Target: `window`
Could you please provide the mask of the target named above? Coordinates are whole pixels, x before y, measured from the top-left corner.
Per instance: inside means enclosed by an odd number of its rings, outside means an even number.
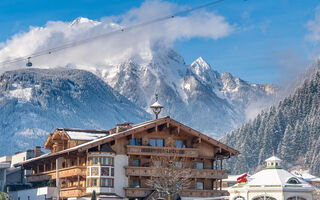
[[[114,176],[114,168],[111,168],[111,176]]]
[[[245,198],[241,196],[237,196],[233,199],[236,200],[245,200]]]
[[[270,196],[266,196],[262,195],[263,196],[258,196],[253,198],[252,200],[277,200],[277,199]]]
[[[203,182],[197,182],[196,185],[196,189],[199,190],[203,190]]]
[[[176,162],[175,164],[176,168],[182,168],[182,162],[178,161],[180,162]]]
[[[99,174],[99,168],[97,167],[91,167],[91,176],[98,176]]]
[[[196,168],[199,169],[203,169],[203,162],[197,162],[196,164]]]
[[[297,196],[292,197],[286,199],[288,200],[307,200],[305,198]]]
[[[113,188],[114,186],[114,180],[112,179],[101,179],[101,187],[108,187]]]
[[[161,163],[161,162],[157,160],[154,162],[154,166],[158,168],[160,167]]]
[[[92,179],[92,186],[98,186],[98,185],[97,182],[98,184],[98,179]]]
[[[109,176],[109,167],[101,167],[101,176]]]
[[[97,165],[99,162],[99,158],[97,157],[92,157],[94,158],[89,158],[89,164],[92,165]]]
[[[164,145],[164,140],[162,139],[150,139],[150,145],[154,147],[163,147]]]
[[[134,184],[131,186],[136,187],[140,187],[140,183],[139,179],[134,179],[132,183]]]
[[[104,166],[113,166],[113,158],[109,157],[102,157],[101,160],[101,164]]]
[[[133,160],[132,162],[132,166],[140,166],[140,160]]]
[[[186,140],[176,140],[176,148],[186,148]]]
[[[142,144],[142,138],[131,138],[130,143],[130,145],[137,146],[141,146]]]
[[[293,177],[291,178],[286,182],[289,184],[300,184],[301,182],[296,178]]]

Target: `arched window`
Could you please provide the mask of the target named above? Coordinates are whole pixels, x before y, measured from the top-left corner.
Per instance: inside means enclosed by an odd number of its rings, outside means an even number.
[[[234,200],[245,200],[245,198],[241,196],[237,196],[232,199]]]
[[[307,200],[305,198],[297,196],[293,196],[295,197],[290,197],[286,199],[288,200]]]
[[[261,196],[257,196],[252,199],[253,200],[278,200],[275,198],[270,196],[262,195]]]
[[[300,184],[301,183],[297,178],[293,177],[291,178],[286,182],[289,184]]]

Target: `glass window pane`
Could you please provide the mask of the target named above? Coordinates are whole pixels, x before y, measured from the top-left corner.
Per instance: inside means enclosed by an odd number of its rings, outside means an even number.
[[[197,182],[196,187],[196,189],[201,190],[203,190],[203,182]]]
[[[109,176],[109,167],[102,167],[101,170],[101,176]]]
[[[140,166],[140,160],[133,160],[132,165],[133,166]]]
[[[111,168],[111,176],[114,176],[114,168]]]
[[[96,179],[92,179],[92,186],[97,186],[97,184],[98,180]]]
[[[140,187],[140,181],[138,179],[134,179],[136,180],[133,180],[133,187]]]
[[[203,162],[197,162],[196,167],[198,169],[203,169]]]
[[[182,146],[182,141],[181,140],[177,140],[176,143],[176,148],[181,148]]]
[[[99,160],[97,157],[94,157],[92,160],[92,164],[98,164]]]
[[[163,147],[164,145],[164,140],[162,139],[157,139],[157,146],[159,147]]]
[[[186,148],[187,145],[185,144],[187,143],[186,140],[183,140],[183,146],[181,147]]]
[[[97,167],[91,167],[91,176],[98,176],[99,174],[99,168]]]
[[[178,161],[180,162],[176,162],[176,167],[178,168],[182,168],[182,162]]]
[[[137,145],[141,146],[142,144],[142,138],[137,138],[136,141]]]
[[[135,138],[131,138],[130,141],[130,145],[136,145],[136,141]]]
[[[156,140],[154,139],[150,139],[150,145],[154,147],[156,147]]]

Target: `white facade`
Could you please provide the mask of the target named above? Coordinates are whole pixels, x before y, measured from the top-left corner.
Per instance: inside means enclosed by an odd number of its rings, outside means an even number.
[[[43,187],[39,188],[25,190],[15,191],[9,193],[10,196],[15,200],[45,200],[45,198],[49,198],[57,196],[56,195],[56,188],[54,187]]]
[[[14,167],[14,165],[21,162],[26,161],[26,160],[34,157],[34,153],[33,150],[29,150],[19,153],[16,154],[11,156],[11,167]]]
[[[115,174],[114,179],[115,179],[114,183],[115,193],[119,196],[124,197],[125,195],[124,187],[128,187],[128,178],[125,173],[125,166],[129,166],[129,160],[127,155],[116,155],[115,158],[115,166],[116,166],[115,170]]]
[[[281,168],[281,160],[274,156],[266,160],[267,164],[265,169],[251,176],[246,183],[239,183],[229,188],[228,191],[230,194],[229,200],[233,200],[312,200],[312,194],[315,188],[302,179],[296,176]]]
[[[10,163],[0,163],[0,192],[4,191],[5,188],[4,188],[6,184],[6,172],[7,168],[11,167],[10,166]]]

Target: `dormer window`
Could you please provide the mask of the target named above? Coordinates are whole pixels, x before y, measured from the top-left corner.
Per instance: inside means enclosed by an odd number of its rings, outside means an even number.
[[[301,184],[301,183],[297,178],[293,177],[291,178],[286,182],[289,184]]]

